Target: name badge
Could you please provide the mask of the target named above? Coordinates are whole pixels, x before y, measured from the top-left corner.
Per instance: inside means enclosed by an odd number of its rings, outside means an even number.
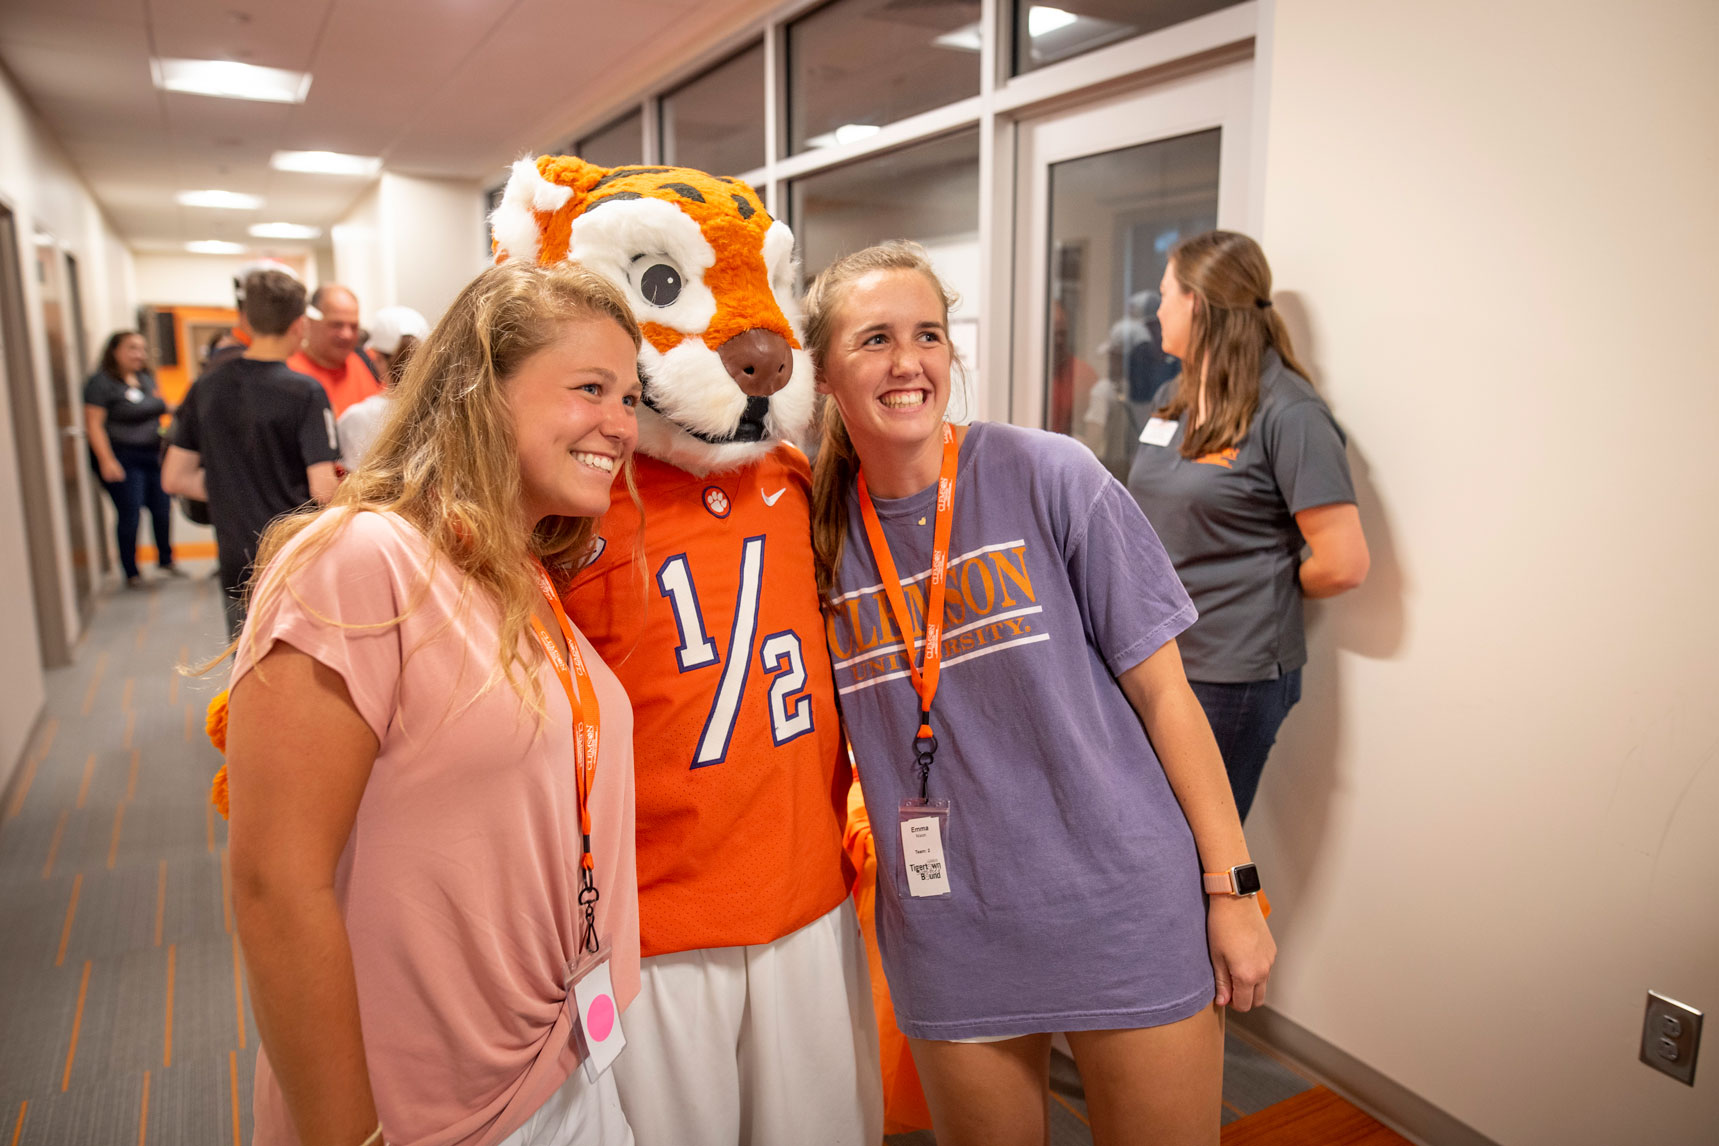
[[[610,1068],[626,1045],[618,1002],[612,986],[609,954],[606,943],[599,957],[572,982],[572,993],[576,1011],[576,1026],[583,1043],[582,1066],[589,1081],[594,1083]]]
[[[914,898],[950,896],[951,892],[944,848],[944,831],[949,815],[949,803],[945,800],[906,800],[900,807],[900,826],[903,860],[908,892]]]
[[[130,403],[138,403],[142,401],[145,396],[143,391],[139,388],[135,387],[127,387],[125,391],[125,396]]]
[[[1157,446],[1167,446],[1172,439],[1179,425],[1178,421],[1167,420],[1154,416],[1149,419],[1138,440],[1142,443]]]

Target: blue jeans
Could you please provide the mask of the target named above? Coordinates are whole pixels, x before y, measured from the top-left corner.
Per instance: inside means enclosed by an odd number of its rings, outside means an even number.
[[[158,448],[115,445],[112,451],[124,470],[124,478],[117,482],[102,481],[116,508],[116,539],[120,562],[127,579],[140,576],[135,553],[142,511],[147,508],[150,514],[157,551],[157,563],[162,568],[171,568],[173,563],[171,543],[171,501],[160,485],[160,456]]]
[[[1240,816],[1245,820],[1253,801],[1268,756],[1282,722],[1301,697],[1301,668],[1297,668],[1275,679],[1238,683],[1189,682],[1207,717],[1222,755]]]

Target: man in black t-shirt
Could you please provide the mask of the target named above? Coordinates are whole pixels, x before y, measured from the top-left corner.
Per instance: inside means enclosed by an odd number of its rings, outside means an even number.
[[[273,519],[313,501],[327,502],[336,488],[335,462],[340,456],[335,420],[325,392],[315,380],[286,368],[285,360],[303,341],[307,297],[303,285],[284,271],[264,269],[248,274],[243,285],[243,314],[254,339],[244,355],[222,364],[195,381],[178,411],[162,473],[162,485],[169,493],[207,501],[215,530],[230,635],[236,636],[243,619],[242,594],[262,533]]]

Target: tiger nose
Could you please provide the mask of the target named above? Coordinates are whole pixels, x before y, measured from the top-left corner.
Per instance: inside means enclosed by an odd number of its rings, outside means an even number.
[[[733,336],[720,347],[719,355],[724,366],[740,390],[750,397],[770,397],[788,383],[792,370],[791,352],[786,340],[774,332],[754,328]]]

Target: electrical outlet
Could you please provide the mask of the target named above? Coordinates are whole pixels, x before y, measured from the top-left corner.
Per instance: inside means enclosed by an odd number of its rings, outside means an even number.
[[[1703,1013],[1666,995],[1650,990],[1648,994],[1640,1055],[1642,1062],[1688,1085],[1693,1086]]]

